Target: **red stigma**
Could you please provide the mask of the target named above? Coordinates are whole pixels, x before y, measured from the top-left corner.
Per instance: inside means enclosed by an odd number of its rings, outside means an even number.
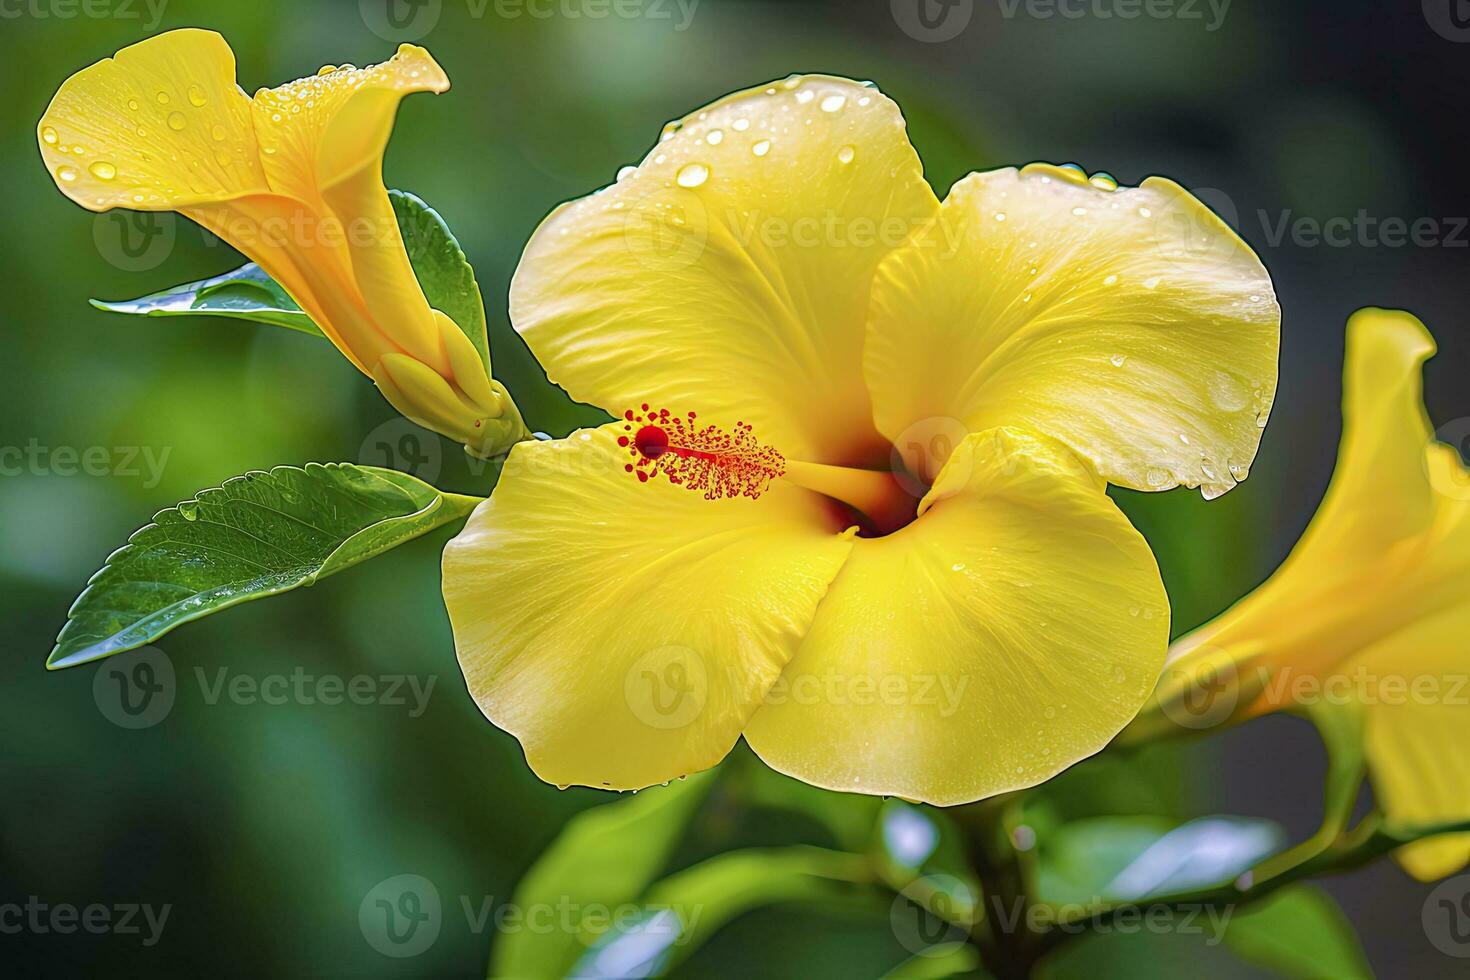
[[[761,446],[752,434],[752,426],[737,421],[732,433],[713,425],[696,426],[694,412],[679,417],[664,409],[652,410],[645,404],[640,412],[631,409],[624,413],[626,435],[618,437],[618,445],[627,449],[632,462],[624,467],[642,482],[662,473],[672,484],[701,492],[710,500],[743,496],[755,499],[765,492],[770,482],[785,472],[785,458],[774,448]]]

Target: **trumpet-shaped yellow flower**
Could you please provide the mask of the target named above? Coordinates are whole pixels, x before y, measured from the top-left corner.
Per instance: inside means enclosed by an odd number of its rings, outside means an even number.
[[[897,106],[874,88],[836,77],[806,76],[735,94],[670,125],[645,159],[604,190],[555,210],[530,240],[511,287],[511,320],[555,382],[620,418],[611,424],[513,450],[499,484],[444,555],[444,589],[464,676],[486,716],[521,740],[532,769],[549,782],[635,789],[714,765],[742,735],[771,766],[819,786],[953,804],[1036,783],[1103,746],[1144,702],[1165,654],[1168,603],[1150,549],[1106,495],[1104,480],[1145,490],[1187,484],[1221,492],[1245,475],[1274,389],[1279,313],[1267,274],[1250,250],[1182,188],[1156,177],[1133,189],[1067,168],[1035,166],[968,176],[940,203],[926,182]]]
[[[389,62],[365,68],[329,66],[316,75],[248,96],[236,85],[234,56],[223,38],[212,31],[175,30],[133,45],[71,77],[58,92],[37,127],[41,153],[59,189],[89,210],[178,211],[212,231],[257,263],[280,284],[354,365],[372,378],[395,408],[414,420],[475,448],[495,439],[485,421],[500,419],[507,405],[469,338],[446,315],[430,307],[415,277],[381,175],[382,160],[399,100],[411,91],[443,92],[450,83],[440,67],[424,49],[405,44]]]
[[[1344,426],[1338,463],[1322,506],[1284,564],[1269,580],[1216,620],[1176,643],[1151,715],[1187,718],[1185,699],[1207,694],[1224,702],[1213,721],[1244,720],[1270,711],[1299,709],[1361,712],[1369,770],[1385,817],[1400,826],[1421,828],[1470,818],[1470,761],[1461,749],[1470,729],[1470,659],[1464,644],[1470,625],[1470,478],[1454,448],[1434,441],[1421,398],[1421,365],[1435,350],[1433,339],[1419,321],[1407,313],[1369,309],[1354,314],[1348,326],[1343,408]],[[1405,868],[1425,881],[1448,875],[1470,860],[1470,833],[1429,838],[1396,852]]]

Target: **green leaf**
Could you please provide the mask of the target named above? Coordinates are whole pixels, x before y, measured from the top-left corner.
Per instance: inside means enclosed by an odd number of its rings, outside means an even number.
[[[148,644],[181,624],[246,601],[302,587],[467,515],[479,499],[444,493],[403,473],[349,464],[310,464],[248,473],[155,515],[154,522],[134,533],[124,547],[113,553],[74,603],[46,666],[51,670],[85,663]]]
[[[268,323],[324,338],[320,330],[275,281],[253,262],[236,270],[214,277],[177,286],[132,300],[113,302],[91,300],[91,306],[107,311],[146,316],[171,316],[210,315]]]
[[[413,270],[430,305],[450,316],[474,345],[489,372],[489,356],[486,319],[479,285],[462,249],[441,216],[414,194],[392,189],[388,193]],[[326,336],[281,287],[256,264],[251,263],[216,277],[180,285],[132,300],[112,302],[92,300],[92,306],[106,311],[147,316],[213,315],[271,324],[322,337]]]
[[[442,217],[419,198],[407,191],[389,190],[389,195],[414,272],[430,305],[449,316],[468,337],[479,353],[488,373],[490,365],[486,317],[481,293],[474,272],[461,247]]]
[[[737,851],[715,856],[656,883],[638,903],[644,914],[632,923],[606,931],[574,966],[571,976],[658,976],[692,952],[720,928],[747,911],[768,905],[796,902],[833,903],[852,898],[852,885],[870,880],[867,862],[858,855],[805,846]]]
[[[1133,901],[1226,883],[1282,847],[1286,837],[1278,825],[1264,820],[1217,816],[1190,821],[1177,827],[1164,820],[1150,817],[1096,818],[1069,823],[1042,840],[1039,850],[1039,890],[1043,900],[1055,904],[1079,903],[1085,905],[1101,900]]]
[[[1331,897],[1316,887],[1299,885],[1275,893],[1263,901],[1235,913],[1224,927],[1224,942],[1242,959],[1293,980],[1314,980],[1325,977],[1347,980],[1374,977],[1359,940],[1350,922]]]
[[[635,902],[665,866],[713,782],[713,772],[708,772],[587,810],[573,818],[517,886],[512,905],[522,910],[556,908],[571,902],[579,910],[612,909]],[[565,976],[597,937],[588,926],[571,929],[538,930],[524,929],[504,932],[492,949],[489,977],[558,978]]]

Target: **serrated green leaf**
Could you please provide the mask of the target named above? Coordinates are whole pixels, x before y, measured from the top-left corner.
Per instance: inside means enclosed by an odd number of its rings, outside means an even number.
[[[256,264],[249,263],[237,269],[211,278],[180,285],[135,299],[115,302],[91,300],[91,305],[106,311],[147,316],[175,316],[210,315],[268,323],[320,337],[325,337],[314,322],[301,310],[280,285],[273,280]]]
[[[467,515],[479,499],[444,493],[403,473],[349,464],[310,464],[248,473],[155,515],[154,522],[134,533],[125,546],[112,554],[75,602],[46,665],[52,670],[85,663],[148,644],[181,624],[246,601],[302,587]]]
[[[392,189],[388,193],[413,270],[430,305],[447,314],[469,338],[489,371],[487,327],[482,297],[473,270],[459,244],[440,215],[414,194]],[[253,262],[215,277],[179,285],[135,299],[114,302],[91,300],[92,306],[106,311],[145,316],[212,315],[272,324],[324,338],[324,334],[280,286]]]
[[[713,782],[714,772],[708,772],[587,810],[573,818],[516,887],[513,904],[524,911],[571,904],[581,909],[610,909],[636,901],[664,867]],[[504,933],[492,947],[489,976],[531,979],[565,977],[595,937],[582,935],[578,928],[561,928],[550,931],[528,929]]]

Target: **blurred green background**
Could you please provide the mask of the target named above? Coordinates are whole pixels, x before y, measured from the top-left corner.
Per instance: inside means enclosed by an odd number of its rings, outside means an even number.
[[[320,459],[395,465],[467,493],[487,485],[456,448],[408,425],[327,344],[283,331],[224,320],[134,320],[89,309],[87,297],[123,298],[230,269],[242,260],[180,219],[144,255],[122,249],[117,218],[82,212],[55,191],[35,148],[35,122],[65,76],[155,31],[184,26],[216,28],[232,43],[246,91],[311,73],[324,63],[381,61],[403,38],[427,45],[454,81],[448,94],[406,101],[387,157],[386,178],[440,209],[465,246],[485,291],[496,368],[533,426],[557,434],[596,416],[551,388],[506,322],[503,297],[523,242],[551,206],[599,187],[653,143],[661,124],[727,92],[804,70],[872,79],[899,102],[937,191],[969,171],[1031,160],[1076,161],[1130,183],[1159,172],[1190,186],[1237,226],[1270,266],[1284,310],[1281,391],[1250,481],[1208,506],[1191,492],[1118,497],[1159,554],[1180,634],[1230,603],[1274,568],[1314,510],[1335,458],[1343,321],[1360,305],[1408,307],[1427,321],[1442,346],[1429,371],[1428,402],[1437,425],[1470,415],[1464,311],[1470,307],[1466,215],[1464,94],[1470,81],[1470,45],[1417,3],[1243,0],[1124,20],[1110,3],[1073,5],[1074,18],[1000,0],[958,4],[969,20],[953,38],[927,41],[902,28],[911,0],[821,3],[431,0],[397,8],[411,26],[395,35],[382,0],[312,4],[301,0],[14,0],[0,4],[1,145],[10,194],[0,258],[5,280],[0,446],[24,448],[26,465],[0,474],[0,606],[7,629],[0,697],[0,902],[169,903],[173,911],[156,946],[129,935],[0,934],[0,959],[9,975],[482,975],[493,934],[467,922],[457,899],[507,901],[516,882],[570,816],[605,796],[543,785],[527,771],[515,741],[483,720],[463,688],[437,587],[442,533],[306,591],[244,606],[170,634],[161,645],[178,673],[177,697],[166,719],[138,731],[118,727],[98,708],[91,667],[47,675],[42,664],[70,602],[100,562],[155,511],[248,469]],[[1306,726],[1278,718],[1160,757],[1145,776],[1079,771],[1055,793],[1081,813],[1220,810],[1279,818],[1299,837],[1316,826],[1322,753]],[[905,957],[883,917],[770,911],[746,917],[682,969],[688,976],[876,976]],[[1386,864],[1331,883],[1381,975],[1452,976],[1461,965],[1433,949],[1419,925],[1425,889]],[[245,704],[210,698],[195,669],[226,676],[404,674],[435,683],[423,714],[395,705]],[[363,939],[357,908],[377,882],[407,872],[431,879],[447,906],[434,947],[410,960],[385,959]],[[1288,230],[1300,219],[1358,215],[1440,221],[1432,247],[1392,246],[1370,235],[1314,246]],[[758,811],[700,827],[708,842],[802,838],[804,829]],[[1160,944],[1157,974],[1253,975],[1227,960],[1171,951]],[[101,462],[75,473],[68,450]]]

